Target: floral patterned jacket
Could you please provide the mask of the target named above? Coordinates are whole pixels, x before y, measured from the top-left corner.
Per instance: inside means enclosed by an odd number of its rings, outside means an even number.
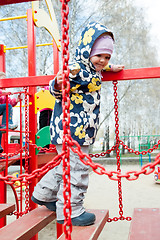
[[[108,31],[114,39],[112,32],[106,27],[100,24],[95,22],[91,22],[83,31],[75,54],[75,62],[69,66],[71,70],[81,69],[75,76],[70,73],[69,79],[70,81],[70,116],[71,120],[70,125],[71,135],[73,139],[77,141],[81,145],[90,145],[94,143],[99,123],[100,105],[101,74],[100,72],[96,72],[94,67],[89,58],[92,46],[97,38],[102,34]],[[52,144],[62,144],[63,135],[62,118],[63,118],[61,101],[62,99],[62,92],[54,89],[55,80],[51,80],[49,86],[50,84],[50,93],[55,96],[56,100],[54,110],[52,115],[50,127],[51,139]]]

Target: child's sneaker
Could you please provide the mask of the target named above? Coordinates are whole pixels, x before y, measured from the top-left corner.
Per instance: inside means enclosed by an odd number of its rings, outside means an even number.
[[[16,124],[9,124],[8,127],[9,129],[14,130],[19,126]]]
[[[45,206],[50,210],[55,212],[56,210],[56,201],[52,202],[47,202],[41,201],[37,199],[33,196],[32,195],[31,199],[33,202],[39,205],[44,205]]]
[[[71,219],[73,227],[74,226],[86,226],[94,224],[94,223],[96,219],[96,218],[95,214],[91,213],[83,212],[85,213],[83,213],[79,216]],[[64,224],[64,220],[58,220],[57,222],[60,224]]]
[[[4,149],[3,149],[1,145],[0,146],[0,153],[2,153]]]
[[[14,130],[19,126],[16,124],[8,124],[8,129],[13,130]],[[2,133],[6,131],[6,125],[1,125],[0,128],[4,129],[2,131]]]

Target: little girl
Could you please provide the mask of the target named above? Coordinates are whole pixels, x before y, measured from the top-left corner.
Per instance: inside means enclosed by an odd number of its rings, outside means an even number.
[[[89,146],[94,143],[99,123],[100,105],[101,76],[101,72],[104,68],[111,71],[117,72],[122,70],[125,67],[121,65],[110,65],[108,64],[113,51],[114,40],[113,33],[106,27],[96,22],[92,22],[83,30],[75,55],[75,62],[70,67],[71,71],[78,72],[74,75],[70,74],[69,78],[70,82],[70,125],[71,137],[78,142],[83,152],[89,154]],[[88,169],[90,168],[81,162],[78,155],[70,151],[71,186],[71,201],[72,213],[71,217],[72,221],[72,225],[80,226],[84,226],[92,224],[95,222],[95,214],[86,212],[83,205],[84,196],[88,187],[89,176]],[[48,172],[40,181],[36,186],[31,200],[41,205],[44,205],[51,210],[57,212],[57,223],[64,224],[63,203],[64,205],[63,193],[62,162],[58,166]],[[63,115],[62,110],[62,70],[57,75],[55,79],[50,82],[50,92],[55,96],[56,101],[51,120],[50,130],[51,136],[51,142],[56,145],[59,154],[62,150],[63,129],[62,124]],[[73,70],[79,69],[79,71],[75,71]]]

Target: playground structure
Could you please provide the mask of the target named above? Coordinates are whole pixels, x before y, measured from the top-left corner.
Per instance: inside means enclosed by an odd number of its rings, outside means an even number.
[[[52,106],[51,106],[51,97],[47,99],[49,102],[41,101],[42,95],[48,95],[47,91],[40,93],[36,93],[37,82],[39,86],[43,86],[48,85],[49,81],[54,78],[59,69],[59,53],[60,44],[58,41],[59,36],[57,32],[56,33],[57,34],[53,42],[53,49],[54,67],[53,71],[55,74],[51,76],[44,76],[36,77],[36,42],[35,25],[33,20],[32,9],[28,9],[26,17],[27,21],[28,51],[28,75],[33,77],[29,77],[14,79],[7,79],[2,83],[1,81],[1,86],[6,88],[11,87],[23,87],[23,89],[20,93],[25,102],[25,130],[22,130],[22,100],[20,103],[20,130],[14,132],[19,132],[20,138],[20,146],[19,150],[13,153],[8,153],[8,133],[11,132],[7,127],[6,132],[3,137],[3,143],[5,154],[2,156],[6,159],[1,159],[1,175],[5,177],[8,173],[8,167],[13,164],[17,162],[20,166],[20,174],[22,174],[22,167],[26,168],[25,169],[25,173],[34,171],[38,167],[42,166],[50,160],[55,156],[55,147],[51,148],[49,153],[45,154],[45,156],[38,156],[34,145],[36,141],[39,142],[40,149],[44,146],[41,140],[41,132],[44,133],[44,129],[40,132],[37,132],[37,112],[45,108],[46,103],[48,108],[53,108],[54,100],[52,96]],[[24,185],[21,180],[20,189],[21,195],[20,200],[21,200],[19,205],[17,194],[15,195],[18,212],[17,217],[21,216],[30,209],[37,207],[33,202],[29,201],[30,195],[32,190],[26,186],[27,185],[25,182],[25,192],[27,205],[23,213],[22,200],[22,185]],[[4,45],[0,45],[0,70],[5,72],[5,52],[6,50]],[[1,181],[0,183],[1,185],[0,202],[5,204],[6,200],[6,184]],[[46,28],[49,28],[53,22],[52,23],[51,18],[48,17],[46,24]],[[55,27],[51,29],[55,29],[51,32],[55,37],[55,32],[57,29],[56,22],[53,23]],[[2,228],[6,223],[6,219],[2,218],[0,223]],[[45,130],[46,139],[49,137],[49,131],[48,127],[46,132]],[[36,8],[35,12],[38,13],[39,11],[37,2],[34,6]],[[52,8],[50,8],[50,13],[53,18],[54,13]],[[23,147],[23,135],[25,135],[25,144]],[[37,180],[35,179],[33,186],[35,185]],[[32,147],[28,146],[31,142]],[[36,16],[37,20],[39,19],[39,16]],[[33,131],[29,131],[30,128]],[[30,203],[33,206],[29,206]],[[17,18],[14,17],[13,20]],[[41,12],[44,14],[44,11]]]
[[[144,155],[152,152],[159,147],[160,141],[151,148],[141,151],[135,151],[127,146],[119,137],[117,86],[119,80],[128,80],[152,78],[160,78],[160,67],[155,68],[137,69],[125,70],[116,74],[109,72],[103,74],[103,81],[112,81],[114,90],[115,114],[115,127],[116,143],[111,149],[104,153],[87,156],[87,162],[83,161],[84,156],[80,148],[76,142],[68,143],[64,135],[64,142],[68,144],[59,157],[56,153],[50,154],[44,154],[42,162],[35,149],[40,150],[46,143],[39,147],[36,139],[38,135],[37,130],[37,104],[35,100],[36,86],[43,86],[48,85],[49,81],[54,78],[59,68],[59,63],[58,52],[60,48],[59,42],[54,37],[53,46],[54,68],[54,74],[49,76],[36,76],[36,56],[35,51],[36,47],[35,30],[35,24],[31,9],[27,10],[28,42],[28,77],[0,79],[0,87],[11,88],[22,87],[23,91],[19,93],[23,95],[25,103],[25,131],[22,131],[22,113],[20,116],[20,149],[13,154],[8,154],[8,125],[6,129],[5,140],[5,159],[1,159],[1,166],[0,185],[1,189],[0,196],[1,209],[3,209],[3,217],[0,223],[2,228],[6,223],[5,215],[11,212],[18,218],[13,224],[10,224],[0,230],[0,235],[1,239],[38,239],[36,233],[52,220],[56,218],[55,213],[49,211],[43,207],[37,208],[35,204],[30,200],[33,190],[38,178],[42,177],[49,170],[59,164],[62,158],[64,166],[68,163],[67,155],[69,149],[76,150],[80,157],[80,160],[92,167],[93,171],[100,175],[105,174],[112,180],[116,180],[118,184],[119,206],[120,206],[119,217],[109,218],[108,210],[100,211],[94,210],[98,221],[91,228],[87,227],[81,229],[77,227],[71,229],[70,213],[71,209],[69,205],[67,196],[70,196],[69,181],[69,177],[68,168],[64,174],[64,180],[66,187],[64,194],[65,196],[65,213],[64,235],[60,236],[62,232],[61,226],[57,226],[57,237],[62,240],[74,238],[77,234],[81,235],[82,239],[97,239],[105,223],[113,221],[124,220],[130,221],[132,217],[124,217],[123,212],[121,179],[124,177],[129,181],[138,179],[139,175],[143,174],[147,175],[154,172],[156,165],[160,163],[159,154],[153,163],[149,163],[143,166],[139,172],[131,171],[122,175],[120,165],[120,145],[129,151],[138,155]],[[68,15],[67,1],[62,0],[62,12],[64,29],[62,27],[62,47],[64,53],[63,64],[64,62],[63,70],[65,73],[63,93],[63,101],[67,101],[69,92],[68,90],[67,75],[69,70],[67,66],[68,62],[68,37],[67,39],[68,30],[67,13]],[[104,167],[99,164],[93,163],[91,157],[95,157],[104,156],[114,150],[116,150],[117,158],[117,171],[108,172]],[[10,185],[15,195],[16,203],[16,211],[13,205],[6,206],[6,184]],[[20,162],[20,173],[18,177],[8,176],[8,166],[18,161]],[[25,183],[25,210],[22,205],[22,194],[20,195],[20,204],[13,184],[19,181],[21,194]],[[1,45],[0,58],[0,70],[5,72],[5,50],[4,45]],[[69,126],[67,116],[65,119],[66,127],[63,134],[68,136]],[[135,235],[129,240],[146,239],[141,236]],[[22,142],[22,133],[25,133],[25,143],[24,148]],[[36,11],[36,17],[38,17],[39,9],[37,3],[35,3]],[[18,229],[15,231],[17,225],[23,227],[21,234]],[[21,2],[20,0],[14,1],[11,0],[7,3],[12,3]],[[65,105],[64,112],[68,113],[67,105]],[[149,223],[147,221],[145,230],[147,235],[147,227]],[[22,108],[22,100],[20,103],[20,114]],[[25,173],[22,172],[22,165],[25,169]],[[6,1],[1,1],[2,6]],[[38,224],[36,219],[40,217]],[[2,238],[7,235],[9,238]],[[150,210],[146,212],[150,215]],[[94,237],[90,237],[94,232]],[[25,217],[21,218],[22,214]],[[20,237],[17,237],[18,233]],[[146,214],[144,210],[144,215]],[[13,235],[14,231],[15,237]]]

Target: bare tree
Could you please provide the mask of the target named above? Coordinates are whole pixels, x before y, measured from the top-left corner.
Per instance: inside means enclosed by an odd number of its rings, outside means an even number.
[[[143,9],[138,9],[134,6],[132,1],[127,0],[123,1],[109,0],[102,0],[98,2],[101,4],[100,9],[100,20],[114,32],[115,36],[115,50],[111,61],[115,64],[124,64],[126,68],[137,68],[158,66],[158,61],[156,57],[156,50],[151,41],[152,39],[150,32],[150,24],[146,21]],[[154,103],[159,102],[159,97],[156,93],[157,88],[160,84],[158,80],[139,80],[135,81],[131,81],[119,82],[118,87],[119,108],[120,130],[120,134],[130,131],[132,133],[141,131],[141,134],[151,134],[157,127],[157,119],[153,118],[157,111],[152,107]],[[113,124],[113,117],[114,119],[113,110],[113,95],[112,84],[107,82],[108,83],[103,83],[102,92],[102,101],[101,108],[103,117],[99,127],[103,127],[105,133],[105,125],[108,126],[108,122],[110,117]]]

